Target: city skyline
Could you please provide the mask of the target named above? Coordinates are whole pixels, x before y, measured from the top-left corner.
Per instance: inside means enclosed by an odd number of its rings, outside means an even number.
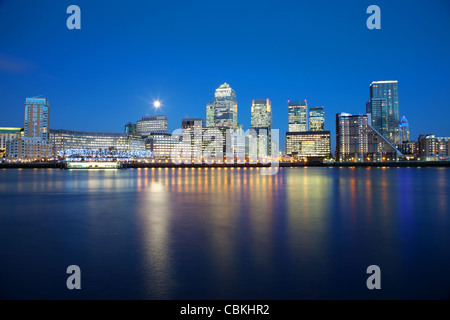
[[[287,100],[285,106],[288,111],[287,119],[284,120],[288,125],[293,127],[295,126],[305,128],[305,130],[295,131],[290,131],[293,132],[306,132],[310,130],[315,131],[310,129],[311,123],[311,111],[321,109],[321,117],[323,117],[323,121],[324,130],[332,131],[336,131],[336,127],[332,128],[332,130],[326,125],[324,120],[325,118],[323,110],[324,108],[323,106],[317,107],[308,106],[307,99],[303,100]],[[145,122],[145,119],[158,119],[163,116],[165,124],[161,132],[165,132],[171,134],[182,127],[182,125],[172,125],[174,124],[169,120],[167,115],[163,114],[162,109],[153,107],[154,115],[149,115],[143,116],[133,124],[137,127],[136,133],[139,131],[139,124]],[[252,99],[250,107],[244,109],[242,106],[240,109],[241,113],[238,112],[231,115],[230,121],[233,123],[230,128],[236,127],[242,125],[244,130],[252,128],[251,121],[247,127],[243,125],[238,123],[237,119],[238,115],[244,116],[245,118],[244,112],[248,112],[251,119],[252,115],[252,110],[254,105],[255,99]],[[301,124],[290,124],[291,119],[291,108],[295,105],[299,105],[302,109],[302,116],[300,116],[302,120]],[[226,81],[215,89],[216,94],[219,89],[231,90],[233,97],[234,101],[238,101],[238,94],[230,86]],[[426,133],[420,131],[420,129],[416,130],[420,132],[416,138],[411,137],[409,126],[409,121],[407,122],[408,128],[408,136],[411,141],[417,141],[420,135],[433,134],[434,136],[435,131],[430,132]],[[372,85],[375,83],[395,83],[397,91],[398,81],[396,80],[375,80],[370,83],[371,92],[372,90]],[[209,110],[215,110],[214,106],[214,102],[207,102],[206,105],[206,110],[204,119],[206,125],[207,121],[208,115],[208,108],[213,107]],[[400,141],[401,134],[400,129],[400,125],[405,125],[400,122],[401,119],[405,119],[404,115],[398,118],[396,122],[397,128],[397,133]],[[125,127],[125,131],[123,130],[118,130],[110,131],[113,133],[122,133],[127,131],[126,126],[134,123],[131,121],[122,125],[121,128]],[[286,154],[286,142],[284,139],[280,139],[280,143],[281,149],[279,150]],[[372,99],[368,99],[370,100],[366,103],[365,111],[364,113],[362,109],[354,113],[357,114],[368,114],[368,105]],[[333,154],[336,149],[336,141],[334,138],[335,135],[332,135],[331,144],[331,148]],[[60,130],[80,130],[77,128],[57,127],[53,127],[49,129]],[[26,99],[43,99],[48,101],[48,97],[43,98],[40,96],[36,97],[26,97]],[[397,92],[396,100],[397,102],[397,112],[398,110],[398,90]],[[180,124],[182,124],[183,119],[187,118],[180,118],[179,120]],[[215,122],[215,114],[210,121]],[[449,134],[444,132],[443,136],[447,136]],[[156,100],[152,101],[152,106],[155,101],[160,101],[156,99]],[[235,106],[236,110],[240,107],[239,106]],[[110,133],[110,132],[98,131],[99,132]],[[337,113],[341,113],[344,111],[341,110]],[[288,127],[286,132],[290,132]],[[6,128],[8,126],[2,125]],[[273,127],[273,129],[279,129],[274,127]],[[272,100],[267,98],[266,100]],[[398,114],[402,114],[401,112]],[[237,126],[234,124],[235,122]],[[272,115],[272,109],[271,112]]]
[[[122,6],[112,1],[107,14],[110,20],[98,19],[98,14],[105,15],[102,4],[79,1],[83,19],[82,30],[68,30],[65,25],[67,5],[63,4],[30,3],[26,13],[21,12],[21,5],[11,1],[3,1],[0,7],[0,30],[11,30],[0,39],[3,49],[0,53],[0,81],[3,91],[2,126],[14,127],[21,126],[23,97],[42,95],[50,99],[52,107],[52,127],[87,131],[120,132],[124,123],[160,113],[168,115],[170,132],[179,127],[182,118],[205,117],[205,103],[212,100],[211,93],[226,80],[237,93],[239,122],[250,127],[250,106],[253,99],[270,98],[273,111],[273,126],[282,133],[288,130],[286,100],[307,99],[309,106],[325,106],[325,123],[333,124],[335,114],[343,111],[355,114],[364,112],[368,84],[375,80],[394,79],[399,80],[400,116],[405,115],[411,124],[410,139],[415,140],[419,134],[434,133],[438,136],[447,136],[445,121],[435,121],[433,115],[422,112],[424,104],[441,111],[443,120],[449,116],[446,97],[450,83],[448,78],[450,45],[441,40],[450,28],[446,1],[437,1],[431,6],[418,2],[395,2],[379,1],[383,17],[382,30],[368,30],[365,25],[367,4],[351,0],[346,6],[330,3],[325,6],[289,2],[273,8],[267,1],[256,4],[231,2],[226,8],[219,8],[219,4],[201,3],[191,7],[180,2],[177,12],[173,12],[168,4]],[[258,15],[270,18],[270,26],[255,24]],[[209,28],[203,28],[206,17],[214,13],[215,18]],[[266,43],[266,50],[254,51],[254,41]],[[163,105],[156,113],[151,104],[154,99],[160,99]],[[27,50],[27,45],[41,42],[43,50]],[[419,25],[409,23],[419,14],[425,22]],[[225,33],[230,40],[230,46],[218,40]],[[32,17],[44,13],[47,19],[37,20]],[[142,12],[152,12],[151,19],[146,19]],[[225,23],[230,17],[234,18],[235,24]],[[183,29],[170,27],[174,21]],[[296,18],[298,13],[304,13],[301,21]]]
[[[222,125],[220,117],[215,116],[217,108],[220,112],[223,108],[221,100],[218,104],[218,108],[215,107],[215,103],[210,102],[206,104],[206,119],[202,118],[185,118],[181,119],[181,125],[171,133],[168,129],[168,117],[162,113],[152,116],[144,116],[134,122],[128,122],[123,125],[123,130],[119,131],[109,132],[96,131],[100,133],[119,135],[123,134],[141,136],[144,138],[149,138],[155,135],[165,134],[171,136],[172,134],[178,135],[177,130],[185,127],[185,120],[199,120],[203,122],[203,127],[214,127],[234,129],[242,129],[245,131],[248,129],[265,129],[270,136],[270,129],[279,129],[272,127],[272,109],[270,99],[254,99],[250,108],[251,122],[250,127],[245,127],[241,124],[237,123],[237,116],[236,93],[226,82],[218,87],[215,94],[224,95],[219,91],[227,90],[226,96],[232,93],[231,97],[234,103],[229,110],[233,109],[235,112],[230,112],[229,125]],[[292,130],[287,132],[325,131],[324,114],[324,107],[308,107],[306,101],[293,101],[287,100],[287,106],[289,113],[287,121]],[[44,117],[45,123],[44,131],[45,135],[44,140],[48,140],[49,131],[56,132],[67,131],[90,134],[95,132],[83,131],[75,129],[49,127],[49,102],[48,98],[40,97],[25,97],[25,122],[23,128],[25,138],[30,137],[36,137],[37,133],[31,133],[29,128],[33,124],[34,130],[41,132],[40,123],[41,113],[36,119],[36,115],[31,112],[32,109],[41,110],[40,104],[45,105]],[[210,118],[210,125],[208,126],[208,118]],[[279,151],[286,153],[284,149]],[[229,97],[225,97],[226,101]]]
[[[146,1],[108,1],[0,0],[0,251],[3,257],[0,269],[0,300],[145,300],[157,306],[153,313],[171,318],[189,317],[260,316],[283,319],[303,311],[301,301],[443,300],[450,298],[450,214],[450,111],[448,99],[450,83],[450,0],[382,0],[310,1],[306,0]]]
[[[399,117],[398,80],[371,81],[370,88],[370,98],[366,105],[366,114],[359,113],[358,117],[344,112],[336,114],[336,135],[337,143],[335,151],[336,161],[359,161],[365,159],[372,161],[397,160],[397,156],[414,154],[419,157],[438,155],[448,157],[447,137],[440,151],[423,151],[418,154],[409,151],[424,149],[410,144],[409,128],[409,123],[405,116]],[[4,126],[6,136],[2,136],[2,142],[6,147],[6,156],[16,158],[27,157],[27,152],[34,157],[42,157],[33,149],[48,148],[50,130],[52,135],[50,140],[57,154],[61,150],[66,150],[64,139],[76,141],[73,145],[84,150],[85,147],[81,141],[88,145],[96,145],[85,138],[90,137],[101,136],[98,146],[101,147],[108,139],[109,134],[111,143],[103,148],[116,148],[117,140],[122,142],[119,148],[141,151],[147,150],[166,158],[170,158],[170,149],[183,139],[177,129],[172,133],[168,133],[168,119],[167,115],[145,116],[133,123],[129,122],[124,125],[124,131],[111,133],[78,131],[63,129],[49,129],[49,100],[43,97],[25,97],[24,138],[12,140],[10,148],[6,139],[15,139],[8,133],[18,128]],[[297,101],[287,101],[289,130],[286,134],[286,149],[280,150],[281,154],[286,154],[300,160],[305,157],[329,159],[332,157],[330,131],[325,131],[324,107],[308,107],[306,99]],[[193,126],[194,121],[200,121],[202,128],[216,127],[225,133],[224,129],[231,130],[246,129],[238,121],[236,92],[225,82],[216,89],[214,103],[210,102],[206,103],[206,121],[202,118],[183,118],[181,122],[182,131]],[[270,99],[252,100],[250,130],[263,130],[268,136],[268,149],[271,144],[272,110]],[[337,119],[348,117],[357,117],[358,121],[364,117],[366,122],[361,132],[366,138],[351,138],[353,130],[342,131],[342,122]],[[157,110],[162,105],[158,99],[152,103]],[[430,136],[435,134],[421,134],[416,143],[420,143],[422,136]],[[46,158],[50,151],[46,151],[42,158]],[[383,146],[383,139],[389,145]],[[209,143],[203,142],[203,149]],[[274,142],[279,146],[281,141]],[[385,150],[389,155],[384,157]],[[311,135],[317,131],[319,135]],[[64,131],[67,137],[63,139]],[[342,151],[347,155],[341,156]],[[374,141],[373,135],[378,137]],[[321,137],[326,140],[320,142]],[[394,158],[391,154],[398,154]]]

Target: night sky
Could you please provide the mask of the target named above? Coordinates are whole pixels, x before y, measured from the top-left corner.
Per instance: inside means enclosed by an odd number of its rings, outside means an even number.
[[[50,100],[50,128],[93,131],[122,132],[125,122],[134,122],[146,115],[166,114],[169,118],[169,131],[179,128],[183,117],[206,117],[206,103],[213,100],[214,90],[226,81],[236,91],[238,102],[238,122],[249,128],[251,100],[269,98],[272,102],[274,128],[280,129],[281,146],[284,150],[284,132],[288,129],[287,100],[307,99],[309,107],[324,106],[326,114],[326,128],[335,136],[335,114],[339,112],[365,113],[365,104],[369,97],[369,86],[372,80],[398,80],[400,113],[410,120],[411,139],[416,140],[420,133],[433,133],[439,136],[449,136],[450,105],[448,95],[450,91],[450,0],[416,1],[345,0],[341,1],[215,1],[106,1],[58,0],[44,1],[0,0],[0,126],[23,126],[24,97],[42,95]],[[381,7],[381,30],[370,30],[366,28],[367,7],[373,4]],[[81,8],[81,30],[68,30],[66,8],[74,3]],[[162,109],[156,112],[150,105],[154,99],[162,100]]]

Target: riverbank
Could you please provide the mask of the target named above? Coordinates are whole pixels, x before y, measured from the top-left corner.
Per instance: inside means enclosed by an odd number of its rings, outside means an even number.
[[[376,162],[372,163],[368,162],[358,163],[345,162],[325,163],[312,163],[294,163],[288,162],[278,163],[279,167],[450,167],[450,161],[433,161],[427,162],[409,161],[399,162]],[[181,168],[226,167],[268,167],[271,165],[263,164],[252,164],[248,163],[242,164],[185,164],[163,163],[122,163],[123,168],[177,168]],[[0,163],[0,169],[16,169],[20,168],[24,169],[47,168],[53,168],[60,169],[64,168],[64,164],[59,162],[36,162],[32,163]]]

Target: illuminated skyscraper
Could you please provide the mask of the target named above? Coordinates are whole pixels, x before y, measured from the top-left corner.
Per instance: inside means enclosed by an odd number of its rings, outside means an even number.
[[[324,107],[315,107],[314,108],[310,108],[309,115],[309,130],[312,131],[323,131],[326,129],[325,128]]]
[[[289,127],[288,132],[303,132],[308,131],[307,116],[307,104],[306,99],[302,101],[288,101],[288,111]]]
[[[400,143],[402,143],[410,141],[410,134],[409,127],[409,123],[405,116],[404,116],[400,119],[399,123],[400,137]]]
[[[251,128],[266,128],[270,130],[272,127],[272,119],[271,104],[269,98],[264,100],[253,100],[251,110]]]
[[[25,105],[24,138],[40,138],[43,140],[48,140],[49,124],[49,104],[47,98],[26,98]]]
[[[398,85],[398,81],[394,81],[373,81],[370,86],[370,99],[366,104],[366,112],[371,122],[371,126],[393,144],[400,144],[400,132],[398,124],[399,122],[399,106]]]
[[[255,130],[256,136],[267,136],[267,149],[265,154],[269,155],[270,153],[271,140],[272,118],[271,104],[269,98],[264,100],[253,100],[251,110],[251,129]]]
[[[38,160],[50,158],[54,156],[54,150],[52,145],[49,141],[49,101],[45,98],[31,97],[26,99],[25,103],[24,122],[24,136],[10,141],[7,144],[6,156],[9,158],[22,159],[33,159]]]
[[[214,106],[214,126],[218,127],[233,128],[238,128],[237,119],[237,104],[236,93],[227,83],[223,83],[220,87],[216,89],[215,93]]]
[[[214,121],[215,107],[214,102],[208,102],[206,106],[206,127],[213,127],[214,125]]]

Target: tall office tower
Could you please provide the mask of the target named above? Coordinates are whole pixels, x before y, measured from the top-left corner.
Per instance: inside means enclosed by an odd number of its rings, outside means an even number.
[[[49,101],[45,98],[37,98],[34,97],[30,98],[26,98],[25,105],[24,138],[40,138],[43,140],[48,140],[49,124]]]
[[[7,158],[40,160],[50,158],[54,156],[53,147],[49,140],[49,103],[46,98],[30,97],[31,98],[26,98],[24,116],[24,133],[23,137],[15,138],[7,143],[6,154]]]
[[[401,117],[399,122],[400,138],[400,143],[402,143],[410,141],[410,134],[409,127],[409,123],[405,116],[404,116],[402,117]]]
[[[307,116],[307,104],[306,100],[302,101],[288,101],[288,113],[289,125],[288,132],[303,132],[308,131]]]
[[[324,108],[322,107],[312,107],[314,108],[310,108],[309,115],[309,130],[312,131],[324,131],[325,129],[325,125]]]
[[[269,98],[264,100],[252,100],[251,115],[251,128],[263,128],[272,129],[272,119],[271,104]]]
[[[159,116],[154,116],[142,117],[142,120],[137,121],[136,128],[136,134],[143,136],[149,136],[153,134],[164,133],[168,133],[168,118],[164,114]]]
[[[371,126],[386,138],[393,144],[400,144],[399,116],[398,81],[373,81],[370,86],[370,98],[366,105],[366,112],[371,120]]]
[[[206,127],[213,127],[214,125],[214,117],[215,109],[214,102],[208,102],[206,106]]]
[[[335,155],[336,161],[366,162],[383,161],[395,161],[401,154],[386,138],[371,127],[368,115],[353,115],[345,113],[340,113],[336,115],[336,151]]]
[[[269,98],[264,100],[252,100],[251,115],[251,129],[255,130],[255,134],[259,137],[266,136],[267,138],[266,142],[267,144],[265,152],[266,155],[270,155],[272,120],[271,104]],[[259,155],[259,147],[257,151]]]
[[[214,106],[214,126],[219,127],[234,128],[238,128],[237,119],[237,104],[236,93],[227,83],[223,83],[220,87],[216,89],[215,93]]]

